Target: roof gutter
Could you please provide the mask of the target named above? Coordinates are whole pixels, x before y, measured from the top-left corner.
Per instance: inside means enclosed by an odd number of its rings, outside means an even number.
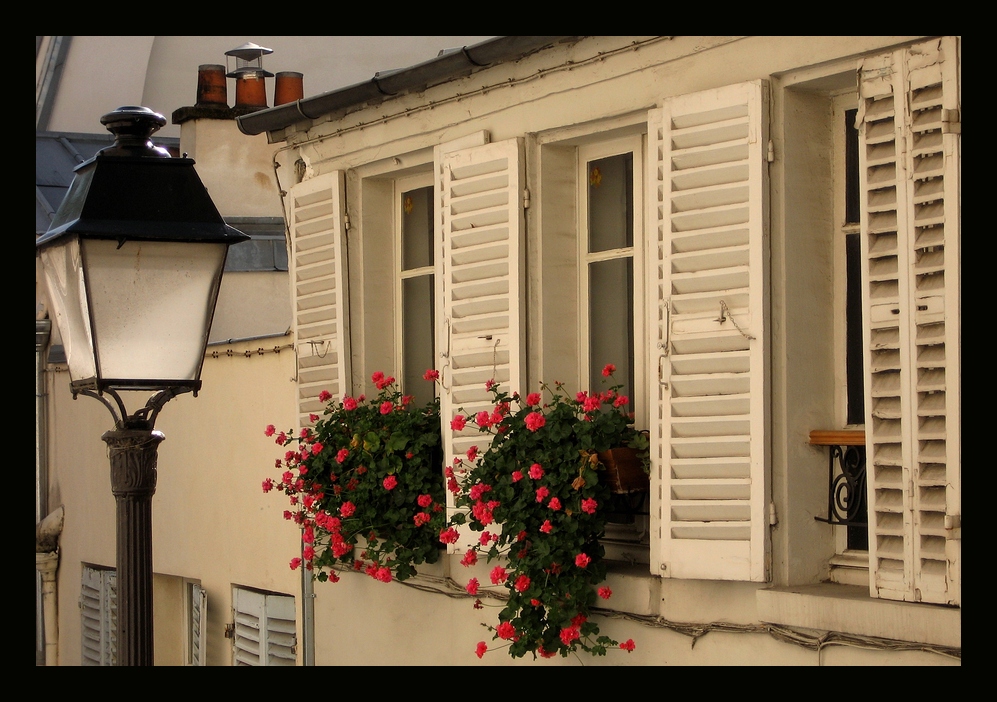
[[[240,131],[248,135],[278,131],[299,123],[318,119],[333,113],[368,104],[374,104],[399,96],[470,75],[475,72],[497,64],[518,60],[532,53],[559,43],[580,39],[575,36],[506,36],[489,40],[443,53],[434,58],[407,68],[376,73],[371,80],[286,104],[236,117]]]

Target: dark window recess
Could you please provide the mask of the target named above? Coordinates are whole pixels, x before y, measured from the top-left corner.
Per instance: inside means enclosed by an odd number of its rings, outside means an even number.
[[[862,330],[861,269],[861,247],[859,234],[847,234],[846,239],[846,366],[847,388],[847,423],[851,425],[860,425],[865,423],[864,396]]]
[[[283,219],[279,217],[230,218],[226,217],[225,222],[248,235],[251,239],[229,247],[225,268],[225,272],[276,271],[288,271],[287,251],[285,243],[285,232]]]
[[[855,121],[857,114],[857,110],[846,110],[845,115],[845,215],[846,223],[853,224],[858,224],[860,220],[859,158],[859,144],[858,131],[855,127]]]

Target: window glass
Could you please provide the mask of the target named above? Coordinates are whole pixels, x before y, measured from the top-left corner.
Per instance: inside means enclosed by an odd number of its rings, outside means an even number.
[[[403,359],[402,387],[404,392],[414,396],[416,403],[423,405],[434,397],[434,385],[424,380],[423,375],[427,369],[434,368],[434,299],[433,276],[430,274],[402,280]]]
[[[434,277],[433,186],[426,186],[402,191],[400,195],[401,301],[400,345],[401,351],[401,386],[403,393],[414,396],[416,404],[423,405],[434,397],[435,386],[422,378],[426,370],[434,367],[434,335],[435,331],[434,306]]]
[[[432,190],[430,186],[407,191],[401,194],[402,206],[402,270],[407,271],[434,265],[433,251]]]
[[[588,318],[588,389],[596,393],[607,388],[601,371],[608,363],[617,368],[610,383],[623,385],[619,392],[634,400],[634,345],[635,341],[634,276],[634,155],[632,151],[586,161],[584,174],[587,178],[587,201],[586,206],[587,242],[586,246]]]
[[[589,269],[590,369],[589,387],[594,392],[603,389],[605,382],[601,371],[609,362],[617,366],[611,382],[624,385],[619,392],[633,398],[634,327],[633,320],[633,262],[631,256],[590,263]]]
[[[593,253],[633,246],[633,157],[632,152],[591,161],[588,164],[588,195],[589,251]]]

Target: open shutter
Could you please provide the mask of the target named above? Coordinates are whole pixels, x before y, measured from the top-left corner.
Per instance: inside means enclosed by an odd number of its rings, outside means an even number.
[[[450,422],[456,413],[472,414],[494,408],[485,382],[494,380],[510,391],[520,391],[525,378],[524,272],[525,268],[523,239],[525,230],[523,193],[525,181],[522,139],[451,150],[437,151],[438,192],[441,211],[439,235],[442,254],[438,266],[438,299],[442,300],[440,349],[442,386],[441,415],[446,463],[453,466],[454,457],[466,457],[467,450],[475,444],[482,453],[488,448],[489,435],[479,433],[473,425],[458,433],[451,429]],[[453,512],[453,496],[448,492],[448,512]]]
[[[651,571],[666,577],[762,581],[768,578],[768,466],[767,189],[767,84],[755,81],[668,99],[649,115],[648,203],[650,229],[648,279],[655,286],[650,299],[650,347],[652,476],[659,488],[652,492],[652,513],[658,522],[651,539]]]
[[[235,620],[234,645],[234,664],[253,666],[296,665],[296,643],[294,598],[289,596],[263,593],[236,587],[233,592],[233,605]]]
[[[84,565],[81,586],[80,605],[82,618],[81,623],[82,634],[81,665],[112,666],[116,664],[116,571],[109,569],[96,569]]]
[[[345,219],[344,214],[345,184],[343,171],[336,171],[292,187],[290,194],[291,252],[290,263],[294,308],[293,319],[297,359],[297,376],[299,419],[301,426],[309,426],[309,413],[321,414],[325,406],[317,398],[324,389],[337,399],[351,392],[348,311]]]
[[[959,113],[955,39],[946,37],[864,60],[859,69],[859,114],[865,343],[867,412],[866,423],[870,529],[870,587],[873,595],[889,599],[956,604],[960,602],[961,490],[960,404],[959,193]]]
[[[206,591],[196,583],[188,583],[190,600],[189,643],[189,657],[188,664],[195,666],[206,666],[206,648],[207,598]]]

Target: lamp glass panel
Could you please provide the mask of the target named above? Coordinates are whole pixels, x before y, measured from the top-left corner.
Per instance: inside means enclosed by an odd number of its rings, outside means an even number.
[[[72,380],[77,381],[95,377],[96,371],[92,335],[85,291],[79,243],[77,238],[73,237],[60,244],[44,248],[40,253],[49,292],[49,302],[53,308]]]
[[[226,243],[214,243],[126,241],[121,247],[116,241],[85,240],[84,257],[88,272],[90,301],[97,342],[98,365],[102,380],[197,380],[199,373],[227,249]]]

